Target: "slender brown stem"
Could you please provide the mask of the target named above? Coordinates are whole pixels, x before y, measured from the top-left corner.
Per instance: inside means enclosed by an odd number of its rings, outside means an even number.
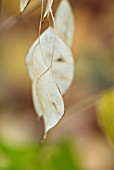
[[[21,16],[20,13],[18,13],[15,15],[13,15],[4,20],[0,25],[0,34],[8,30],[14,26],[22,20],[22,18],[23,18],[27,17],[31,14],[36,10],[41,7],[41,1],[40,3],[36,5],[36,6],[29,10],[25,13],[24,12]],[[45,1],[47,0],[43,0],[43,3],[47,2]]]
[[[114,90],[114,86],[107,88],[102,90],[96,94],[87,98],[80,102],[75,105],[74,104],[70,106],[67,110],[67,113],[70,113],[66,116],[65,120],[69,119],[69,117],[71,117],[80,114],[78,113],[82,113],[88,109],[89,109],[94,106],[95,106],[100,96],[104,94],[109,91]]]

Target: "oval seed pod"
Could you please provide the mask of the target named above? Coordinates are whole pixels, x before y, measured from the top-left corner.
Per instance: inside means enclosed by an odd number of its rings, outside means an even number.
[[[40,45],[41,44],[43,54],[38,51],[37,50],[37,55],[38,59],[40,54],[41,55],[43,59],[45,56],[45,60],[48,66],[49,67],[51,63],[52,57],[53,54],[52,70],[54,75],[55,80],[57,84],[60,89],[61,93],[63,94],[67,91],[71,84],[74,76],[74,63],[72,53],[71,51],[58,35],[57,35],[53,29],[54,28],[49,27],[41,36],[40,39],[40,43],[39,45],[39,39],[36,40],[31,47],[26,57],[26,61],[29,74],[32,80],[38,79],[36,75],[41,74],[39,69],[37,68],[37,64],[38,64],[36,60],[33,56],[33,52],[35,47],[39,49],[38,50],[40,49]],[[37,63],[35,67],[33,67],[33,62]],[[54,48],[54,55],[53,52],[53,46]],[[54,42],[55,40],[55,44],[54,46]]]
[[[74,36],[74,30],[75,28],[74,23],[74,19],[71,7],[68,1],[69,0],[62,0],[58,8],[55,16],[56,30],[59,35],[66,44],[71,48],[72,48]]]
[[[63,99],[59,90],[54,80],[53,75],[51,68],[49,70],[44,61],[44,60],[41,55],[38,56],[40,57],[37,57],[38,51],[40,54],[42,53],[40,48],[39,46],[34,49],[33,56],[35,60],[36,61],[37,61],[37,66],[41,74],[32,82],[32,90],[33,102],[35,109],[36,113],[41,117],[42,115],[44,119],[45,129],[45,134],[54,126],[56,125],[63,115],[64,113],[64,104]],[[33,65],[34,67],[36,64],[35,62]],[[44,74],[41,73],[43,72]]]

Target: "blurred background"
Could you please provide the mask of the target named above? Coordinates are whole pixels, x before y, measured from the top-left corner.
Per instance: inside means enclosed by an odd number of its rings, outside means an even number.
[[[73,10],[76,30],[75,33],[73,49],[75,64],[75,77],[72,85],[68,92],[64,96],[66,111],[65,115],[57,126],[50,131],[45,142],[41,142],[43,136],[44,128],[43,120],[38,121],[37,116],[33,108],[31,92],[31,81],[28,74],[25,61],[25,56],[30,46],[38,36],[38,30],[40,14],[40,7],[33,8],[41,1],[37,0],[31,1],[31,2],[25,12],[20,17],[19,12],[19,0],[14,1],[4,0],[0,0],[0,170],[59,170],[114,170],[114,148],[106,136],[104,131],[101,127],[99,121],[99,115],[94,104],[91,99],[105,89],[111,88],[114,84],[114,4],[114,0],[69,0]],[[55,0],[53,7],[54,12],[55,12],[60,1],[59,0]],[[42,32],[47,26],[47,20],[43,25]]]

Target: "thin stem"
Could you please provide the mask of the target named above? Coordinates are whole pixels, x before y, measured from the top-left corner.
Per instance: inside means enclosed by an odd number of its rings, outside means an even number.
[[[55,21],[53,13],[50,2],[50,0],[49,1],[49,6],[50,10],[53,23],[54,27],[55,34],[54,39],[53,49],[52,53],[52,57],[50,67],[52,68],[53,61],[54,55],[55,46],[56,34],[56,30]]]
[[[36,6],[29,10],[25,13],[24,12],[21,16],[20,14],[21,13],[19,13],[15,15],[10,16],[6,19],[0,24],[0,34],[5,32],[17,24],[25,17],[27,17],[39,8],[41,7],[41,2],[36,5]],[[47,0],[43,0],[43,3],[47,2],[45,1]]]
[[[36,85],[38,82],[40,78],[41,80],[41,77],[51,69],[52,69],[53,58],[54,56],[55,42],[56,36],[55,34],[54,41],[54,42],[52,54],[51,62],[49,66],[48,65],[45,59],[45,54],[44,56],[43,50],[41,44],[40,36],[41,32],[42,21],[43,17],[43,4],[42,2],[41,15],[39,27],[39,42],[38,42],[40,45],[41,50],[45,63],[47,67],[47,68],[41,75],[37,80],[37,81]],[[50,3],[50,0],[49,3],[48,1],[51,15],[53,21],[54,29],[55,31],[55,22],[53,14]]]
[[[68,108],[67,113],[71,113],[73,114],[68,114],[66,118],[64,119],[66,120],[70,117],[77,115],[80,113],[82,113],[88,109],[96,105],[97,102],[99,97],[107,92],[111,90],[114,90],[114,86],[107,88],[102,90],[96,94],[87,98],[82,101],[78,103],[76,104],[78,105],[72,105]]]
[[[41,33],[42,24],[43,16],[43,7],[44,9],[43,4],[43,0],[42,0],[41,9],[41,13],[39,27],[39,42],[37,43],[39,43],[42,54],[44,61],[47,67],[48,67],[48,65],[45,59],[45,55],[44,55],[41,43],[41,37],[40,39]]]

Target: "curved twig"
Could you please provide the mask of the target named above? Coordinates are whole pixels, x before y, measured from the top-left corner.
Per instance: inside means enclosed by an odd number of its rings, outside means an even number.
[[[15,15],[10,16],[6,19],[0,24],[0,34],[8,30],[14,26],[18,23],[24,18],[28,16],[34,12],[36,10],[41,7],[41,2],[39,3],[31,9],[29,10],[25,13],[22,14],[24,15],[20,15],[20,13],[18,13]],[[47,2],[45,1],[47,0],[43,0],[43,3]]]

